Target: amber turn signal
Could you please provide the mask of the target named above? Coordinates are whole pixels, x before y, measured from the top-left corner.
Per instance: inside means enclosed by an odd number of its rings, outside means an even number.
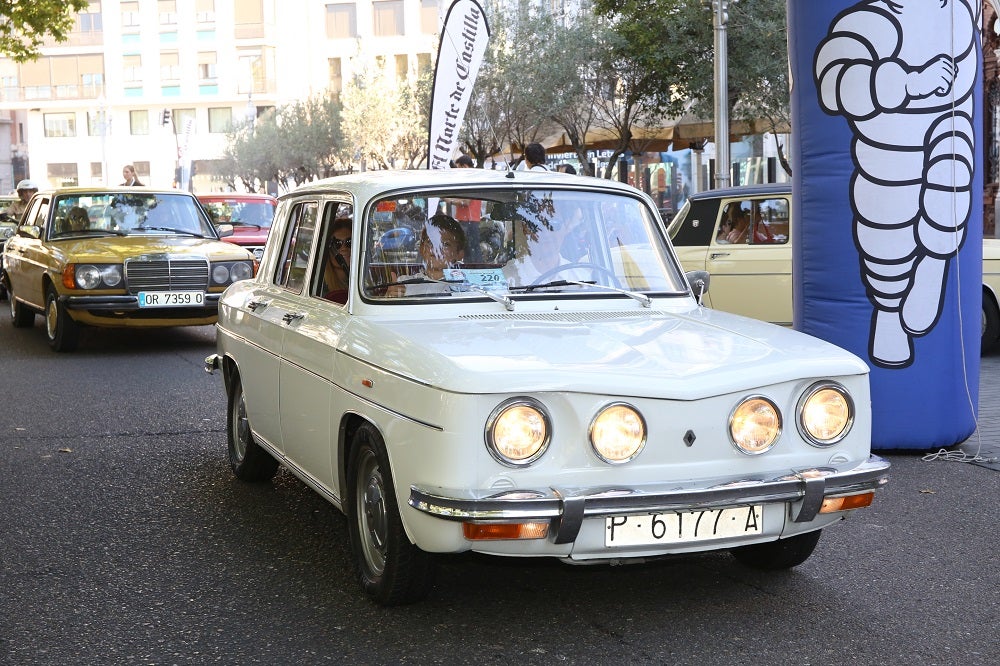
[[[820,509],[820,514],[829,513],[867,507],[872,504],[874,496],[874,491],[860,494],[841,497],[825,498]]]
[[[548,527],[548,522],[506,523],[474,523],[468,522],[463,524],[463,533],[465,538],[469,540],[505,540],[528,539],[541,539],[547,537]]]

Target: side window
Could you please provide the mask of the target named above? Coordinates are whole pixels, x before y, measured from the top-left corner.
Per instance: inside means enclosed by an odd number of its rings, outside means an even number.
[[[46,225],[46,220],[49,208],[49,202],[47,198],[38,197],[32,203],[32,207],[27,213],[24,218],[24,224],[29,224],[44,228]]]
[[[297,293],[301,293],[305,284],[307,271],[316,235],[316,227],[318,206],[317,202],[305,202],[294,205],[290,213],[290,224],[287,226],[283,252],[278,263],[278,273],[274,283]]]
[[[751,239],[752,244],[787,244],[789,239],[789,207],[788,200],[784,198],[755,200],[751,204],[751,215],[754,227],[754,233]]]
[[[334,201],[327,203],[323,212],[321,228],[319,235],[322,240],[321,250],[318,254],[318,263],[313,275],[311,295],[344,305],[347,299],[351,267],[356,265],[357,249],[353,242],[353,206],[347,203]]]

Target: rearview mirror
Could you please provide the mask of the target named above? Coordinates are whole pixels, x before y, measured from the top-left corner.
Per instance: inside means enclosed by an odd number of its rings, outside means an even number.
[[[686,279],[699,305],[701,306],[703,295],[709,291],[710,275],[708,271],[697,270],[699,271],[690,271],[685,274]]]
[[[222,238],[232,236],[234,232],[234,228],[232,224],[221,224],[216,227],[219,237]]]

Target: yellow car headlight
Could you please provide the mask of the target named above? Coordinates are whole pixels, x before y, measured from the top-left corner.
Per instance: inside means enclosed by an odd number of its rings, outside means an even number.
[[[486,425],[486,441],[488,450],[498,462],[510,466],[523,466],[531,464],[543,454],[549,443],[551,436],[551,424],[549,416],[543,406],[536,400],[524,397],[510,399],[500,404],[491,414]]]
[[[763,453],[770,449],[777,441],[782,429],[782,419],[780,411],[772,401],[762,396],[749,396],[740,402],[733,411],[729,420],[729,433],[731,441],[738,450],[746,454],[755,455]]]
[[[844,387],[834,382],[820,382],[811,386],[801,397],[797,408],[799,430],[804,439],[814,446],[823,447],[831,446],[842,440],[850,431],[854,418],[854,407],[852,399]]]
[[[640,413],[632,407],[623,403],[615,403],[604,408],[592,421],[589,431],[589,439],[596,454],[605,462],[616,464],[627,462],[635,457],[642,449],[646,440],[646,425]]]

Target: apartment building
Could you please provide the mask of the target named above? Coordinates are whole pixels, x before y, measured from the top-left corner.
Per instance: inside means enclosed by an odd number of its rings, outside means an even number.
[[[135,164],[143,183],[168,187],[176,182],[182,166],[191,167],[191,190],[212,191],[223,187],[212,166],[224,154],[226,131],[236,122],[259,116],[267,110],[326,91],[338,92],[365,63],[376,59],[402,79],[432,66],[444,0],[94,0],[76,18],[76,27],[67,42],[46,44],[39,59],[20,64],[0,55],[0,192],[10,192],[19,179],[28,177],[53,186],[119,183],[124,164]]]

